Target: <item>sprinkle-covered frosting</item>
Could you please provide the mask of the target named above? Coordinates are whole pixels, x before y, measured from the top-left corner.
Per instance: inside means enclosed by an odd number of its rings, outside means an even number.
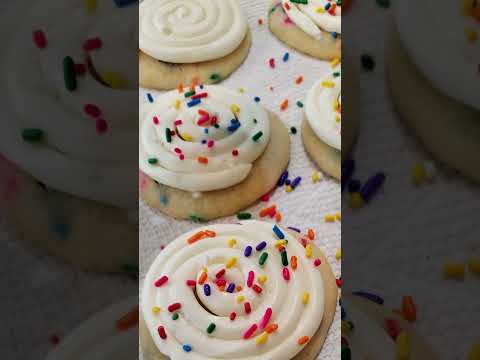
[[[221,58],[233,52],[243,41],[248,31],[248,25],[237,0],[145,0],[140,5],[139,36],[139,46],[142,51],[158,60],[174,63],[193,63]]]
[[[112,32],[116,23],[132,19],[135,12],[135,6],[118,7],[114,1],[100,1],[93,7],[88,7],[85,2],[57,1],[47,3],[39,2],[26,12],[22,12],[24,19],[11,25],[10,36],[5,37],[2,68],[4,79],[1,84],[4,88],[3,120],[0,124],[0,150],[11,160],[38,180],[55,189],[82,197],[122,207],[137,206],[133,202],[135,190],[124,191],[132,186],[122,184],[132,184],[136,179],[131,167],[136,155],[127,150],[136,145],[136,128],[137,104],[131,100],[136,89],[137,78],[128,75],[129,53],[134,58],[137,47],[135,21]],[[122,57],[122,61],[118,61],[114,54]]]
[[[306,117],[312,129],[319,138],[328,145],[338,150],[341,150],[341,66],[337,60],[332,62],[332,67],[328,74],[319,80],[313,87],[308,94],[305,106]]]
[[[341,1],[337,0],[282,0],[282,7],[291,21],[305,32],[313,37],[318,39],[322,37],[324,32],[329,32],[335,34],[341,34]]]
[[[299,241],[277,225],[255,221],[245,221],[240,224],[214,225],[198,229],[181,236],[167,246],[153,263],[145,279],[141,302],[141,310],[151,336],[159,350],[173,360],[185,359],[185,352],[189,352],[190,359],[225,359],[230,358],[255,360],[266,359],[289,360],[302,350],[319,327],[323,316],[324,304],[324,288],[319,266],[315,266],[316,257],[306,250]]]
[[[244,180],[250,172],[253,163],[264,151],[269,141],[270,133],[270,124],[267,112],[259,105],[245,96],[218,86],[198,86],[187,88],[180,88],[157,97],[155,103],[146,105],[151,109],[141,115],[139,167],[147,175],[162,184],[191,192],[216,190],[230,187]]]

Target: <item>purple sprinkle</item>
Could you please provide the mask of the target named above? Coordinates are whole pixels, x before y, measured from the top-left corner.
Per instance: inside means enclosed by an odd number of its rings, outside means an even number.
[[[292,189],[295,189],[300,183],[302,179],[299,175],[298,177],[297,177],[292,181],[291,185]]]
[[[295,227],[287,227],[287,228],[296,232],[301,233],[301,230]]]
[[[204,284],[204,292],[205,296],[210,296],[211,294],[211,289],[209,284]]]
[[[289,174],[287,170],[285,170],[280,177],[277,184],[279,186],[283,186],[287,180],[288,178],[288,174]]]
[[[358,291],[351,293],[356,296],[362,297],[369,300],[374,302],[380,305],[383,305],[384,303],[384,299],[379,296],[375,294],[363,291]]]
[[[361,197],[367,202],[370,201],[380,188],[383,184],[386,178],[385,174],[381,172],[379,172],[368,179],[361,189],[360,192]]]
[[[226,291],[229,293],[233,293],[233,292],[235,289],[235,285],[234,283],[230,283],[227,288]]]
[[[288,178],[285,182],[285,185],[289,186],[291,184],[291,180],[289,179]]]
[[[252,248],[250,245],[246,247],[244,251],[245,258],[246,257],[250,257],[250,256],[252,252]]]
[[[256,246],[256,250],[259,251],[263,250],[266,246],[267,245],[265,241],[263,241]]]

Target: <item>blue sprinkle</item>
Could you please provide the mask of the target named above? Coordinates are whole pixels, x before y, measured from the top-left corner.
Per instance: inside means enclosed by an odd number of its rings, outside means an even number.
[[[160,200],[161,204],[164,206],[166,206],[168,203],[168,197],[165,195],[161,195]]]
[[[256,246],[256,250],[259,251],[263,250],[266,246],[267,245],[265,241],[263,241]]]
[[[150,103],[153,103],[154,101],[154,100],[153,96],[149,93],[147,93],[147,98]]]
[[[202,89],[204,89],[204,85],[202,85],[204,84],[200,85],[200,89],[204,90]]]
[[[56,234],[63,239],[66,239],[68,236],[70,232],[70,228],[69,228],[68,224],[67,224],[63,222],[54,222],[56,223],[52,224],[52,231]]]
[[[202,144],[206,144],[207,143],[207,139],[206,141],[205,139],[201,141]]]
[[[350,180],[350,179],[355,171],[355,161],[351,159],[346,160],[342,162],[342,167],[341,172],[342,170],[341,179],[341,191],[343,192],[344,189]]]
[[[283,61],[286,62],[289,60],[290,54],[287,52],[286,52],[283,57]]]
[[[332,32],[331,35],[335,40],[338,36],[337,32]]]
[[[285,182],[285,185],[288,186],[291,184],[291,180],[289,179],[288,178]]]
[[[205,134],[208,134],[209,133],[209,129],[207,128],[205,128],[204,131]]]
[[[250,257],[250,256],[252,252],[252,248],[250,245],[246,247],[244,251],[245,258],[246,257]]]
[[[379,296],[375,294],[363,291],[358,291],[351,293],[356,296],[362,297],[369,300],[374,302],[380,305],[383,305],[384,303],[384,299]]]
[[[352,179],[348,184],[348,190],[350,193],[357,192],[359,191],[361,187],[361,183],[360,180],[354,179]]]
[[[292,181],[291,185],[292,189],[295,189],[300,183],[302,179],[299,175],[298,177],[297,177]]]
[[[284,234],[277,225],[274,225],[273,229],[272,229],[276,236],[281,240],[285,238],[285,235]]]
[[[261,101],[260,97],[256,96],[255,98],[254,96],[254,101],[258,103],[259,102]]]
[[[135,3],[139,1],[137,0],[114,0],[115,3],[117,7],[124,7]]]
[[[211,289],[209,284],[204,284],[204,292],[205,296],[210,296],[211,294]]]
[[[241,126],[241,123],[237,120],[232,120],[230,125],[227,128],[228,131],[233,133],[234,132]]]
[[[288,176],[289,174],[287,170],[285,170],[280,177],[277,184],[278,186],[282,186],[285,185],[286,180],[287,182]]]
[[[201,103],[201,99],[195,99],[187,103],[188,108],[189,107],[193,107],[200,104]]]
[[[235,289],[235,285],[234,283],[230,283],[227,288],[226,291],[229,293],[233,293],[233,292]]]
[[[331,6],[330,3],[327,3],[324,7],[325,10],[329,10],[330,6]]]
[[[183,350],[188,353],[189,352],[193,349],[192,348],[190,345],[186,344],[184,345],[183,346]]]
[[[383,184],[386,178],[385,174],[381,172],[379,172],[368,179],[361,189],[360,192],[361,197],[367,202],[370,201],[380,188]]]

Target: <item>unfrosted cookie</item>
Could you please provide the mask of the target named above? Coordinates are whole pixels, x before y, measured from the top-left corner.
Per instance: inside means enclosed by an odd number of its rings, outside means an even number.
[[[411,360],[430,359],[438,359],[438,355],[434,353],[429,345],[415,330],[411,323],[402,318],[390,309],[358,296],[348,295],[342,297],[341,301],[344,317],[342,321],[342,359],[348,360],[353,359],[407,359]]]
[[[62,360],[67,359],[74,360],[85,359],[96,360],[105,359],[128,360],[137,358],[138,354],[138,322],[139,318],[138,297],[135,296],[120,303],[113,305],[93,316],[76,328],[63,340],[59,344],[52,352],[47,355],[46,360]]]
[[[143,323],[140,328],[141,346],[145,360],[169,359],[174,360],[185,359],[186,355],[204,359],[218,359],[235,358],[289,360],[315,360],[320,352],[335,315],[338,289],[333,274],[326,258],[309,239],[305,249],[297,235],[293,235],[277,225],[255,221],[245,221],[240,224],[216,225],[196,229],[172,241],[159,255],[150,268],[144,280],[140,310]]]
[[[140,195],[147,204],[173,217],[184,219],[208,220],[233,214],[250,205],[274,187],[278,179],[287,166],[289,159],[290,141],[288,131],[278,118],[245,96],[218,86],[196,87],[196,92],[193,96],[188,88],[183,92],[174,91],[158,96],[151,108],[141,119],[140,132]]]
[[[272,33],[279,39],[291,47],[318,59],[329,60],[341,57],[341,2],[329,0],[308,0],[304,2],[288,0],[275,0],[274,4],[269,13],[269,26]]]
[[[248,55],[252,40],[247,21],[240,8],[238,1],[234,0],[216,0],[205,2],[196,2],[181,0],[166,2],[162,0],[145,0],[140,4],[139,61],[139,77],[141,86],[162,90],[174,89],[180,84],[189,84],[193,82],[205,84],[215,84],[226,78],[242,64]]]

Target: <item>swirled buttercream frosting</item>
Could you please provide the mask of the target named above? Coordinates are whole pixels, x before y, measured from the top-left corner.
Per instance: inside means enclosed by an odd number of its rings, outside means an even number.
[[[255,221],[245,221],[240,224],[214,225],[197,229],[177,238],[164,249],[153,263],[145,278],[141,301],[141,311],[151,336],[159,351],[174,360],[185,359],[186,352],[191,359],[243,359],[256,360],[265,359],[288,360],[298,354],[320,326],[324,310],[324,287],[318,259],[313,259],[310,243],[304,248],[299,240],[276,225]]]

